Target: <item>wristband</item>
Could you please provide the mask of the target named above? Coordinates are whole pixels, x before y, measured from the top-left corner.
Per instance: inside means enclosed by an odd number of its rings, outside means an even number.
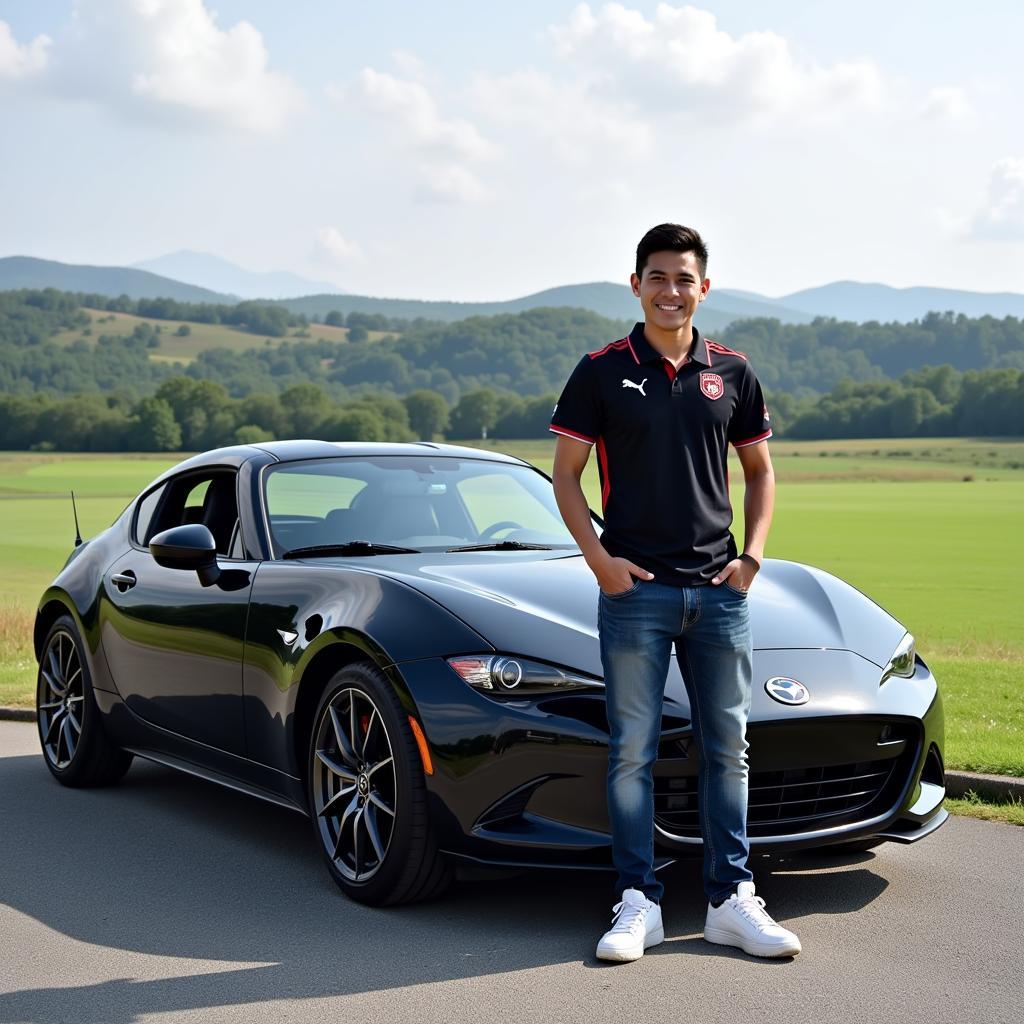
[[[753,564],[755,570],[759,571],[761,567],[761,563],[751,555],[745,552],[738,555],[738,558]]]

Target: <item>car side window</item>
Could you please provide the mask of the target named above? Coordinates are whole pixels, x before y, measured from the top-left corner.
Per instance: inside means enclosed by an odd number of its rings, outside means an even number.
[[[185,496],[181,524],[203,523],[204,501],[210,485],[210,479],[204,479],[194,484],[187,492]]]
[[[154,514],[165,491],[167,485],[161,485],[143,497],[137,505],[133,531],[133,540],[141,546],[145,546],[156,531],[151,529]]]
[[[218,554],[227,557],[240,557],[241,545],[237,527],[239,520],[236,492],[236,473],[231,470],[219,470],[214,472],[186,475],[168,482],[168,495],[160,504],[156,520],[148,534],[150,536],[176,526],[199,523],[206,526],[214,537]]]

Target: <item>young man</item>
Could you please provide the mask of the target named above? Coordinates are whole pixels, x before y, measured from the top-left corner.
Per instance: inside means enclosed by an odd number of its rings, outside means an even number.
[[[736,946],[759,956],[793,956],[801,950],[798,938],[767,915],[748,868],[746,722],[751,696],[752,651],[746,594],[760,567],[774,504],[774,477],[766,440],[772,435],[761,387],[744,356],[700,336],[691,319],[708,292],[707,249],[696,230],[668,223],[649,231],[639,243],[631,285],[645,315],[628,336],[582,358],[569,378],[553,414],[551,428],[558,435],[553,475],[555,495],[562,515],[600,586],[598,623],[610,729],[608,799],[613,859],[619,874],[612,928],[598,942],[599,959],[633,961],[664,938],[659,901],[664,890],[653,871],[653,781],[669,656],[673,645],[689,697],[694,738],[699,752],[699,810],[704,849],[703,880],[709,903],[704,934],[708,941]],[[726,464],[729,442],[736,448],[745,478],[745,541],[741,554],[729,529],[732,519]],[[597,447],[605,531],[597,538],[580,482],[592,445]]]

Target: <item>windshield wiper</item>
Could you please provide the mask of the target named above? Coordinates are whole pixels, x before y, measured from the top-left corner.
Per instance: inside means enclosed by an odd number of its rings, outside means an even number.
[[[515,540],[503,540],[503,541],[471,545],[459,546],[447,549],[445,553],[454,552],[487,551],[516,550],[551,550],[550,546],[541,544],[527,543]]]
[[[364,540],[354,540],[344,543],[309,546],[293,549],[283,552],[282,559],[295,559],[309,557],[351,556],[367,556],[383,554],[414,553],[420,553],[417,549],[371,542]]]

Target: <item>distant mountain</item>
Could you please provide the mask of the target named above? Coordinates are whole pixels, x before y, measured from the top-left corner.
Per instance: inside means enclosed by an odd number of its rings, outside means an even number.
[[[297,299],[285,300],[281,303],[292,312],[321,317],[332,310],[376,314],[407,319],[421,318],[438,321],[451,322],[473,316],[488,316],[517,313],[541,307],[561,307],[583,308],[614,320],[634,321],[641,315],[638,301],[627,286],[604,282],[555,287],[512,300],[489,302],[453,302],[379,298],[354,295],[313,295]],[[711,294],[697,316],[698,325],[705,331],[719,331],[736,319],[754,317],[775,317],[788,322],[809,322],[811,315],[792,309],[770,299],[722,290]]]
[[[68,264],[22,256],[0,258],[0,290],[56,288],[61,291],[95,293],[111,297],[127,295],[131,298],[170,298],[187,302],[234,303],[236,298],[203,288],[162,277],[139,269]]]
[[[180,251],[133,264],[134,267],[180,281],[249,299],[284,299],[338,290],[331,283],[309,280],[286,271],[259,272],[247,270],[212,254],[188,250]]]
[[[712,310],[716,309],[728,313],[731,319],[772,317],[786,323],[809,323],[813,316],[807,312],[791,306],[782,300],[776,300],[752,292],[728,289],[711,289],[704,305]]]
[[[987,293],[926,287],[894,288],[883,284],[843,281],[792,293],[775,300],[784,305],[813,315],[860,322],[875,320],[882,322],[908,322],[922,317],[930,312],[952,312],[973,317],[988,315],[1000,318],[1008,316],[1024,317],[1024,295],[1012,293]]]
[[[322,317],[330,311],[376,313],[391,317],[451,322],[473,316],[493,316],[544,307],[579,307],[617,321],[634,321],[640,314],[639,302],[625,285],[601,282],[556,287],[511,300],[490,302],[466,302],[393,299],[337,293],[328,286],[286,273],[254,274],[206,253],[179,252],[140,265],[151,269],[74,265],[20,256],[0,258],[0,290],[51,287],[66,291],[94,292],[114,297],[125,293],[133,298],[171,297],[182,301],[232,303],[253,296],[281,304],[293,312]],[[975,292],[923,287],[897,289],[879,283],[837,282],[773,298],[742,290],[713,289],[697,315],[697,325],[711,334],[742,318],[771,317],[786,323],[806,323],[819,316],[857,322],[910,322],[933,312],[951,311],[969,316],[1024,317],[1024,294]],[[158,267],[217,285],[223,292],[188,283],[180,276],[161,276],[150,271]],[[329,288],[327,292],[271,300],[268,294],[308,288]]]

